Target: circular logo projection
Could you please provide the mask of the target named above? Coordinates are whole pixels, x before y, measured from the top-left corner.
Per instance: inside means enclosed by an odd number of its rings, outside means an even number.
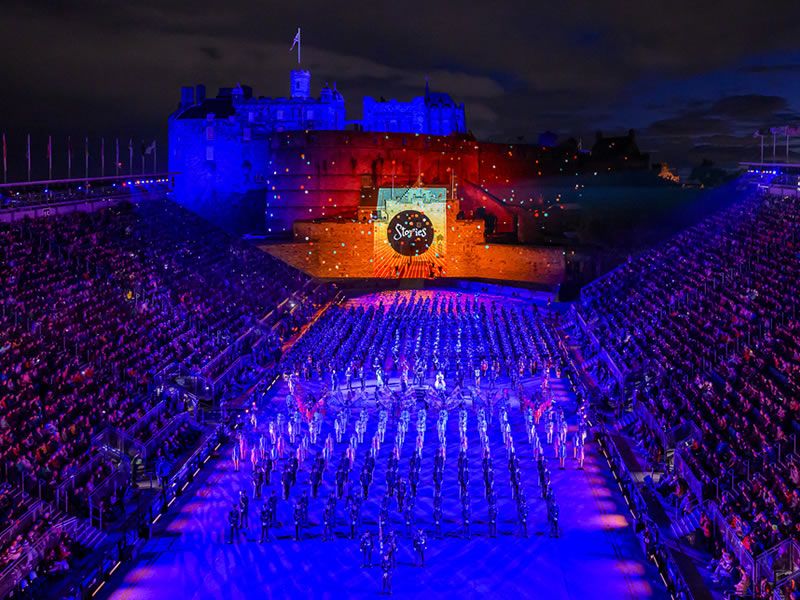
[[[407,210],[398,213],[390,220],[387,232],[388,241],[393,249],[398,253],[405,256],[416,256],[425,253],[434,241],[434,230],[431,220],[423,213],[416,210]]]

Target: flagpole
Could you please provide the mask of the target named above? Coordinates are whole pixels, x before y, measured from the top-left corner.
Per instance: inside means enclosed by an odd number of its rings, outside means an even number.
[[[85,139],[85,178],[88,179],[89,163],[89,155],[88,136],[86,136]]]
[[[101,155],[101,177],[105,177],[105,166],[104,145],[104,137],[101,137],[101,151],[100,149]]]
[[[31,182],[31,162],[30,139],[30,134],[27,134],[26,159],[27,157],[27,180]]]
[[[2,138],[2,145],[3,165],[4,183],[7,183],[7,150],[6,135],[3,131]]]
[[[141,174],[144,175],[145,171],[145,160],[144,143],[142,143],[141,154]]]
[[[119,138],[117,138],[119,137],[115,138],[115,175],[119,177]]]
[[[301,29],[302,28],[298,27],[297,32],[293,40],[293,42],[290,48],[290,53],[296,45],[298,54],[297,58],[298,62],[298,66],[301,62]]]
[[[158,141],[154,140],[153,145],[153,174],[156,174],[158,172],[157,167],[157,142]],[[788,140],[787,142],[787,157],[788,155]]]
[[[47,148],[48,162],[48,180],[52,180],[52,136],[48,134],[48,144]]]
[[[129,140],[129,175],[132,175],[133,171],[133,142],[131,137]]]
[[[69,135],[67,138],[67,159],[68,175],[68,179],[71,179],[72,164],[71,145],[71,138]]]

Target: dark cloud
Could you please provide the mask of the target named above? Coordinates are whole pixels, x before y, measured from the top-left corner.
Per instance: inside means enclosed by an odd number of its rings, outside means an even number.
[[[789,106],[788,100],[784,97],[753,94],[723,97],[712,104],[708,110],[708,114],[741,121],[753,121],[762,122],[778,112],[787,110]]]
[[[800,115],[791,111],[790,102],[784,97],[768,95],[747,94],[722,97],[705,105],[693,102],[673,116],[655,121],[642,131],[640,138],[648,142],[657,142],[658,158],[676,164],[696,162],[700,159],[709,158],[720,164],[732,165],[744,160],[755,159],[758,148],[753,138],[753,132],[766,124],[773,126],[800,122]]]
[[[789,74],[800,73],[800,64],[788,64],[766,65],[760,64],[762,65],[749,65],[741,67],[739,70],[745,73],[754,73],[759,74],[763,73],[776,74]]]
[[[222,54],[219,48],[211,46],[204,46],[200,48],[201,52],[210,59],[215,60],[219,60],[222,58]]]
[[[660,5],[625,0],[552,2],[517,0],[486,2],[324,2],[312,0],[296,3],[201,0],[140,0],[136,2],[5,0],[0,27],[0,64],[5,85],[0,100],[3,127],[25,131],[128,131],[164,137],[167,116],[175,107],[181,85],[205,82],[210,89],[240,83],[252,85],[258,95],[286,95],[294,56],[288,51],[296,26],[303,26],[304,64],[313,71],[313,86],[335,81],[348,100],[348,112],[358,117],[362,95],[408,98],[422,90],[427,75],[435,89],[445,90],[466,104],[471,127],[479,136],[535,139],[537,133],[548,128],[563,134],[590,135],[598,128],[637,126],[629,98],[650,85],[674,83],[675,98],[651,99],[637,108],[648,112],[643,139],[653,149],[672,147],[678,137],[683,149],[692,148],[700,136],[718,135],[794,117],[798,98],[766,94],[751,83],[754,76],[790,76],[800,65],[787,54],[800,49],[795,25],[800,19],[800,4],[794,0],[771,0],[768,11],[760,0],[727,0],[723,7],[715,0],[678,0]],[[715,91],[695,95],[687,82],[727,69],[734,74]]]

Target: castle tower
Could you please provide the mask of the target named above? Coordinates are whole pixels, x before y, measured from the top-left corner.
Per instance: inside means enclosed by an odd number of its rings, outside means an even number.
[[[310,96],[310,71],[306,70],[296,69],[291,71],[291,99],[308,99]]]

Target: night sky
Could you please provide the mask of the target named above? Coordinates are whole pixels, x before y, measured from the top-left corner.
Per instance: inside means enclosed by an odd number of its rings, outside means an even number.
[[[311,70],[314,95],[324,82],[336,83],[348,101],[348,117],[359,117],[361,96],[407,99],[422,92],[426,74],[434,90],[445,91],[466,104],[468,125],[479,138],[534,141],[544,129],[592,141],[595,131],[620,132],[636,128],[642,148],[677,166],[688,166],[707,156],[722,165],[757,156],[756,128],[800,122],[800,3],[796,0],[650,1],[446,2],[407,0],[392,2],[351,2],[219,0],[110,2],[106,0],[41,1],[4,0],[0,25],[0,61],[4,83],[0,99],[0,129],[9,133],[9,152],[24,155],[24,133],[34,133],[34,155],[44,154],[42,136],[56,135],[56,155],[65,134],[166,139],[166,117],[177,105],[180,86],[204,82],[212,95],[220,85],[250,84],[257,95],[288,96],[288,72],[297,63],[288,50],[297,25],[303,28],[303,66]]]

